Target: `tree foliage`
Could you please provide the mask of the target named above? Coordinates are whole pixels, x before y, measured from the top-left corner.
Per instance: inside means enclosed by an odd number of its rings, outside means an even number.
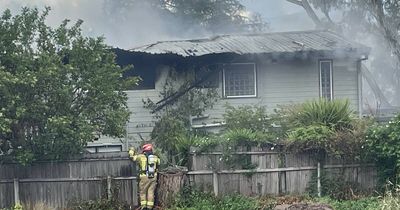
[[[366,140],[366,145],[372,156],[379,164],[381,176],[383,183],[389,180],[397,186],[399,182],[400,152],[400,114],[395,119],[386,124],[377,124],[369,129]]]
[[[383,37],[386,43],[391,49],[393,54],[396,55],[398,61],[400,61],[400,15],[398,11],[400,11],[400,5],[399,1],[387,0],[315,0],[310,0],[310,2],[314,7],[316,9],[324,13],[326,18],[330,24],[326,24],[326,26],[330,26],[334,28],[339,28],[342,30],[351,30],[353,33],[358,32],[361,34],[366,32],[378,34]],[[342,20],[332,21],[331,13],[338,10],[342,12]]]
[[[121,76],[125,69],[121,69],[114,61],[115,56],[104,43],[102,38],[90,38],[82,36],[80,27],[82,20],[69,27],[68,20],[63,21],[60,26],[54,29],[46,25],[45,21],[50,9],[46,8],[43,12],[33,9],[23,8],[20,14],[13,16],[9,10],[5,11],[0,19],[0,157],[16,158],[22,162],[28,162],[41,159],[61,159],[72,154],[79,153],[88,141],[93,141],[99,134],[120,137],[124,134],[125,125],[129,115],[126,105],[126,96],[122,91],[126,86],[135,84],[137,79],[122,80]]]
[[[177,0],[149,0],[145,1],[137,0],[110,0],[106,2],[105,8],[106,12],[115,17],[116,13],[124,16],[136,8],[145,8],[157,12],[167,19],[178,23],[179,25],[191,30],[196,26],[213,33],[245,31],[259,31],[264,29],[266,25],[261,19],[259,14],[248,15],[246,10],[239,0],[203,0],[199,1]]]

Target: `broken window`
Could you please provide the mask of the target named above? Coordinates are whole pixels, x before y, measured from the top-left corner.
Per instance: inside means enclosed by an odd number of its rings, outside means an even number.
[[[328,100],[332,100],[333,98],[332,78],[332,61],[330,60],[323,60],[319,61],[320,83],[320,97]]]
[[[135,76],[140,77],[140,82],[139,80],[138,85],[130,88],[127,90],[138,90],[155,89],[156,73],[156,72],[155,68],[149,67],[145,68],[137,68],[139,69],[134,68],[124,73],[124,77],[131,77]]]
[[[224,65],[223,74],[223,88],[225,98],[246,97],[256,97],[256,67],[254,63],[236,63]]]
[[[196,82],[200,83],[196,86],[198,87],[203,88],[218,88],[219,86],[220,70],[219,66],[214,66],[211,68],[202,68],[196,71],[195,76]]]

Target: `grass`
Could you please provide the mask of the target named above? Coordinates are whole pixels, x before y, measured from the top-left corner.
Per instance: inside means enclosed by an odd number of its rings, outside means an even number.
[[[185,195],[183,192],[176,200],[174,204],[166,210],[246,210],[250,209],[255,210],[272,210],[276,205],[301,203],[306,204],[326,204],[332,207],[336,210],[395,210],[400,209],[400,196],[386,193],[383,197],[364,197],[353,200],[344,200],[340,201],[327,197],[318,198],[306,196],[293,196],[271,197],[246,197],[239,195],[232,195],[220,197],[216,197],[209,193],[204,193],[197,191],[187,191]]]

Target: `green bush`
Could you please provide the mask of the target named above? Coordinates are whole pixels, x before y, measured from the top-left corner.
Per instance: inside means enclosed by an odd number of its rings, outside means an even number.
[[[400,114],[393,120],[388,123],[384,124],[376,124],[369,129],[367,134],[365,143],[369,152],[371,157],[377,162],[378,167],[380,167],[380,172],[381,184],[384,184],[388,179],[393,183],[398,184],[399,175],[400,159]]]
[[[158,122],[157,121],[151,135],[152,140],[156,142],[157,147],[161,149],[162,151],[167,153],[168,160],[163,160],[175,165],[180,163],[178,162],[184,163],[185,158],[190,145],[191,145],[190,139],[188,137],[188,130],[187,126],[183,120],[179,119],[172,115],[168,115],[166,114],[160,118]]]
[[[265,132],[270,132],[272,128],[272,124],[270,119],[264,107],[256,106],[247,106],[249,105],[237,107],[226,105],[225,114],[223,115],[226,123],[226,128],[230,130],[242,129],[246,129],[254,131]]]
[[[193,135],[192,137],[191,135],[192,141],[192,145],[200,149],[197,152],[207,151],[217,146],[221,143],[221,139],[220,136],[216,135]]]
[[[353,119],[352,111],[349,106],[349,101],[335,100],[333,101],[321,100],[309,101],[302,104],[284,107],[277,111],[279,123],[285,130],[287,148],[295,152],[302,152],[310,150],[329,154],[344,158],[353,159],[361,159],[365,155],[364,142],[367,128],[371,124],[369,119]]]
[[[289,110],[283,111],[287,116],[287,123],[290,123],[289,127],[300,127],[314,125],[323,125],[333,129],[338,130],[346,128],[351,128],[352,120],[352,112],[350,108],[350,102],[347,100],[336,100],[330,101],[323,99],[319,99],[321,100],[308,101],[300,105],[285,107]]]
[[[253,146],[271,143],[273,143],[274,139],[274,138],[271,134],[258,131],[254,131],[250,129],[242,128],[238,128],[240,129],[234,129],[226,131],[222,136],[222,139],[223,143],[227,143],[231,145],[232,146]]]
[[[308,142],[313,141],[319,143],[323,143],[327,141],[334,133],[328,126],[322,125],[308,125],[310,126],[301,127],[297,128],[292,131],[291,130],[288,134],[288,140],[291,141],[295,141]]]

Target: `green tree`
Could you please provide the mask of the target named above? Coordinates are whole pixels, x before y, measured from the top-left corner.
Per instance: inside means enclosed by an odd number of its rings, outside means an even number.
[[[249,31],[259,31],[265,29],[266,23],[261,20],[261,16],[255,13],[250,16],[239,0],[197,0],[193,1],[183,0],[149,0],[145,1],[139,0],[108,0],[105,4],[105,13],[109,14],[110,18],[118,20],[122,18],[126,18],[128,14],[138,8],[156,12],[162,16],[165,20],[177,23],[176,25],[192,31],[196,26],[209,32],[217,33],[226,32]]]
[[[400,16],[399,12],[400,8],[400,4],[398,1],[388,0],[316,0],[310,0],[310,2],[315,8],[323,13],[328,21],[332,24],[338,24],[338,22],[334,22],[330,16],[330,13],[339,8],[343,13],[342,27],[352,27],[356,25],[353,21],[357,21],[358,25],[365,28],[363,30],[373,31],[373,33],[378,33],[383,36],[387,44],[391,47],[392,51],[400,62],[400,25],[398,24],[400,21]],[[361,29],[359,26],[357,29]]]
[[[16,159],[24,163],[41,159],[61,159],[73,154],[79,153],[88,141],[94,140],[98,135],[123,136],[125,127],[129,114],[126,104],[127,98],[123,91],[127,85],[132,85],[136,84],[136,78],[123,80],[121,76],[125,69],[121,69],[115,62],[115,56],[104,43],[103,38],[90,38],[82,36],[80,28],[82,21],[68,27],[68,20],[63,21],[59,27],[54,29],[46,25],[45,21],[50,9],[46,8],[43,12],[33,9],[23,8],[20,14],[13,16],[9,10],[5,11],[0,19],[0,150],[0,157]]]
[[[382,184],[389,180],[396,186],[399,184],[400,178],[399,168],[400,166],[400,115],[399,115],[388,123],[384,124],[377,124],[369,129],[366,139],[365,143],[370,153],[372,158],[375,159],[380,170],[379,171]]]

